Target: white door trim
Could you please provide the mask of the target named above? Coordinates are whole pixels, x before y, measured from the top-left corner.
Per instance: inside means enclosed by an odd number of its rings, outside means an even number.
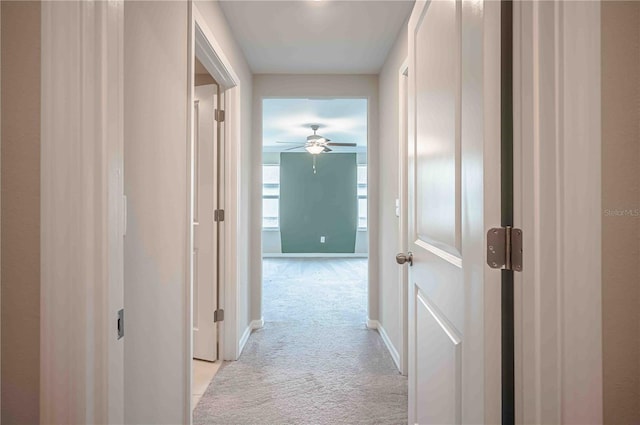
[[[118,340],[116,330],[117,312],[123,305],[123,238],[124,226],[123,165],[123,42],[124,3],[118,2],[87,1],[83,2],[42,2],[41,38],[42,42],[41,221],[41,301],[40,366],[40,403],[40,423],[123,423],[124,385],[123,340]]]
[[[240,192],[241,186],[240,101],[241,89],[240,80],[198,8],[195,2],[189,1],[189,21],[188,100],[188,131],[189,149],[188,180],[189,184],[187,204],[188,216],[192,218],[193,198],[192,188],[193,176],[193,153],[194,119],[192,112],[194,93],[193,75],[196,53],[201,62],[219,84],[226,114],[222,138],[224,163],[222,188],[223,194],[223,203],[220,207],[225,210],[225,220],[220,232],[222,240],[221,263],[220,307],[225,310],[225,320],[219,323],[219,355],[221,360],[237,360],[241,351],[241,343],[238,328],[238,318],[241,293],[237,290],[241,264],[237,259],[242,258],[241,247],[238,243],[240,220]],[[187,270],[188,296],[189,303],[186,310],[185,325],[185,385],[185,423],[192,423],[191,392],[192,368],[193,285],[192,272],[193,266],[190,259],[190,265]],[[188,224],[187,258],[191,258],[191,249],[193,242],[191,219]]]
[[[398,71],[398,124],[399,192],[398,206],[399,216],[398,228],[399,232],[399,249],[403,252],[408,249],[408,183],[407,179],[408,149],[408,86],[409,58],[405,58]],[[400,302],[399,309],[401,329],[401,342],[398,355],[400,373],[406,377],[408,373],[408,290],[409,284],[407,267],[399,267],[399,292]]]
[[[516,415],[519,423],[602,423],[601,259],[601,193],[600,40],[600,2],[555,2],[514,2],[514,127],[515,211],[516,223],[521,223],[524,231],[524,273],[516,273]]]

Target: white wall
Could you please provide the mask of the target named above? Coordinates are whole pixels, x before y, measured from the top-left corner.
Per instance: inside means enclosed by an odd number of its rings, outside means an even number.
[[[187,2],[125,2],[124,39],[124,97],[125,193],[127,197],[127,231],[125,242],[125,423],[183,423],[187,393],[184,364],[186,360],[184,320],[187,306],[187,205]]]
[[[380,289],[379,310],[379,323],[384,329],[394,347],[400,353],[402,346],[402,323],[399,308],[401,300],[399,267],[396,263],[395,256],[398,252],[404,252],[407,248],[399,246],[399,219],[395,213],[395,202],[399,197],[399,70],[407,56],[408,42],[407,26],[405,23],[381,71],[379,78],[380,116],[385,118],[380,121],[380,141],[379,145],[380,169],[384,171],[384,178],[380,180],[379,193],[379,241],[378,268]]]
[[[262,170],[262,99],[266,97],[321,97],[368,98],[368,168],[369,208],[368,219],[370,232],[369,291],[369,317],[375,320],[378,316],[378,270],[377,266],[378,240],[377,234],[378,212],[373,206],[377,205],[379,173],[377,149],[378,143],[378,75],[310,75],[256,74],[253,80],[253,149],[257,154],[252,159],[251,166],[252,170]],[[261,172],[255,172],[252,177],[251,188],[251,200],[255,202],[250,221],[251,234],[257,236],[252,241],[249,252],[251,276],[251,313],[253,319],[260,319],[262,314],[261,296],[262,274],[261,254],[262,240],[262,209],[261,205],[262,191]]]
[[[188,222],[187,199],[187,151],[187,117],[188,3],[180,1],[160,2],[125,2],[125,192],[128,198],[127,234],[125,238],[125,423],[165,424],[186,423],[190,414],[188,391],[186,323],[189,319],[187,235]],[[249,136],[251,105],[251,74],[240,50],[233,39],[218,4],[214,2],[198,2],[198,8],[241,81],[242,159],[245,164],[250,162]],[[239,284],[240,314],[246,319],[241,328],[248,324],[248,310],[249,288],[246,275],[241,275]],[[248,244],[247,213],[241,224],[240,244]],[[241,178],[248,182],[249,172],[246,166]],[[241,194],[247,207],[249,198],[247,190]]]

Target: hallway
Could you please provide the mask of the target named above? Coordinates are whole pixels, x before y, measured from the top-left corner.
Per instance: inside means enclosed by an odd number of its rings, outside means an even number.
[[[265,326],[252,334],[239,361],[224,364],[194,411],[194,424],[307,423],[327,423],[398,424],[407,422],[407,379],[399,374],[378,333],[365,328],[366,314],[367,260],[353,258],[301,259],[264,259],[263,298]]]

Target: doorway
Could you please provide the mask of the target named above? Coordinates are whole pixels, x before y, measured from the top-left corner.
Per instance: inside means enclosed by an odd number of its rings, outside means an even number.
[[[193,357],[192,406],[196,405],[220,366],[219,357],[218,324],[219,316],[220,248],[219,220],[216,212],[220,209],[221,175],[220,171],[221,137],[221,116],[219,112],[223,103],[223,95],[218,84],[201,62],[196,54],[194,71],[193,132],[193,244],[192,254],[193,280]]]
[[[190,113],[188,202],[189,220],[186,254],[190,263],[188,280],[191,300],[188,312],[187,328],[189,336],[187,342],[188,354],[185,358],[188,379],[186,387],[190,407],[185,414],[189,417],[221,366],[223,360],[237,359],[236,305],[235,300],[237,255],[228,255],[238,249],[236,239],[238,222],[237,195],[239,181],[234,173],[237,168],[226,164],[238,164],[238,124],[239,80],[227,60],[197,7],[193,5],[192,12],[189,108]]]
[[[316,322],[365,325],[367,320],[368,290],[368,233],[367,99],[321,98],[265,98],[262,102],[262,130],[263,150],[262,173],[262,255],[263,259],[262,302],[265,323],[305,323]]]

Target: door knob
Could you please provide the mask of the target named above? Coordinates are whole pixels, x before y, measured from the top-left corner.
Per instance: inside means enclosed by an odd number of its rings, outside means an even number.
[[[396,260],[398,264],[402,265],[408,262],[411,267],[413,264],[413,256],[411,252],[406,253],[408,254],[400,253],[396,255]]]

